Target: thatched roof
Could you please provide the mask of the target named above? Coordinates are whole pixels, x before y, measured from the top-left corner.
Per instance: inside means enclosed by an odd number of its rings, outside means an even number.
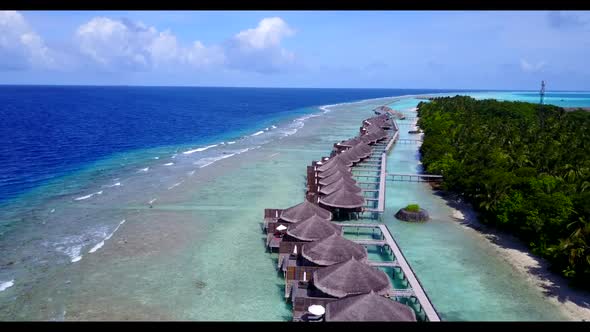
[[[361,157],[356,154],[354,150],[353,151],[349,150],[346,150],[338,155],[343,161],[350,162],[354,163],[360,161]]]
[[[338,171],[346,172],[352,174],[351,171],[350,167],[345,166],[342,164],[338,164],[333,167],[328,169],[328,170],[318,173],[317,177],[320,178],[324,178],[328,177],[332,175]]]
[[[305,220],[313,216],[314,214],[319,216],[321,218],[328,220],[332,220],[332,213],[329,211],[315,204],[308,201],[307,199],[303,202],[294,206],[284,210],[281,212],[280,219],[290,223],[294,223]]]
[[[328,266],[344,262],[348,260],[352,257],[360,261],[366,261],[367,257],[367,251],[363,246],[345,238],[337,234],[334,234],[321,240],[307,244],[304,246],[301,253],[304,258],[316,264],[324,266]]]
[[[302,241],[314,241],[322,239],[334,234],[341,234],[341,227],[338,226],[316,215],[315,215],[305,220],[291,225],[287,228],[287,234]]]
[[[354,138],[340,142],[338,145],[346,147],[351,147],[359,143],[360,141],[361,140],[357,137],[354,137]]]
[[[346,178],[341,178],[341,179],[326,186],[321,188],[319,192],[322,194],[327,195],[331,194],[336,191],[343,188],[349,192],[358,193],[362,192],[362,189],[355,184],[355,182],[350,182],[346,180],[344,179]]]
[[[326,186],[337,181],[342,178],[348,179],[350,181],[348,182],[354,181],[352,178],[352,173],[344,171],[338,170],[331,175],[319,181],[319,185]]]
[[[352,166],[352,162],[347,160],[343,160],[340,156],[341,155],[338,155],[331,158],[320,166],[317,170],[321,172],[325,171],[339,164],[341,164],[348,167]]]
[[[373,291],[379,295],[385,295],[393,289],[389,278],[386,273],[379,269],[368,265],[353,258],[348,259],[350,260],[320,269],[314,272],[313,279],[314,286],[321,291],[329,295],[340,298],[352,295],[364,294]]]
[[[375,135],[371,133],[361,136],[361,141],[368,143],[374,143],[378,140],[377,139],[376,135]]]
[[[354,152],[357,156],[361,158],[365,158],[372,154],[372,148],[371,148],[367,145],[363,143],[361,143],[356,145],[352,148],[347,151],[350,153]]]
[[[362,196],[356,193],[348,191],[344,188],[340,188],[332,193],[323,197],[318,201],[324,205],[337,208],[341,208],[352,209],[362,207],[365,203],[365,198]]]
[[[417,321],[416,316],[414,311],[411,307],[396,301],[391,300],[385,297],[378,295],[371,291],[370,293],[343,298],[326,304],[325,321]]]

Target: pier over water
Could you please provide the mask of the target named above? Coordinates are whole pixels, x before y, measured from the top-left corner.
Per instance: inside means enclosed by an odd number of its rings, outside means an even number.
[[[418,181],[439,181],[440,177],[417,174],[387,173],[387,156],[399,138],[399,127],[394,118],[404,118],[403,114],[382,106],[373,111],[379,116],[364,120],[359,136],[335,144],[331,155],[307,167],[307,191],[304,202],[287,209],[266,209],[263,229],[267,234],[266,244],[269,251],[278,253],[277,267],[285,276],[285,298],[293,303],[293,321],[334,320],[327,311],[317,312],[318,308],[341,306],[364,293],[364,301],[378,301],[378,295],[399,303],[391,308],[391,316],[381,317],[381,320],[410,320],[440,321],[440,317],[388,228],[381,222],[385,207],[387,181],[406,178]],[[369,248],[376,248],[384,259],[368,259]],[[343,272],[359,275],[352,279],[338,279]],[[359,229],[371,230],[371,237],[359,237]],[[333,270],[343,271],[336,274],[325,272]],[[376,318],[366,313],[368,321]],[[385,269],[392,270],[391,275],[384,273]],[[410,315],[407,310],[416,313]]]

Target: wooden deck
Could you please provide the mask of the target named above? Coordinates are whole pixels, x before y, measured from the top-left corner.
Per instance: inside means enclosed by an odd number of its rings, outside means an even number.
[[[394,239],[386,225],[380,225],[380,228],[388,244],[392,250],[394,255],[408,282],[410,287],[413,291],[415,296],[418,300],[424,311],[428,320],[432,322],[441,320],[428,296],[423,289],[422,286],[414,272],[406,260],[401,250]]]
[[[421,174],[396,173],[395,173],[387,173],[387,181],[398,181],[421,182],[428,182],[443,181],[443,175]]]
[[[399,127],[397,122],[392,120],[393,128],[387,130],[389,137],[372,145],[373,150],[370,156],[351,168],[359,186],[362,185],[363,195],[367,192],[366,203],[362,211],[376,213],[380,220],[385,208],[386,181],[402,181],[406,178],[419,181],[425,180],[438,181],[443,176],[422,174],[387,173],[387,156],[391,151],[394,144],[399,141],[407,143],[419,143],[421,140],[399,139]],[[394,261],[380,262],[369,261],[368,264],[375,267],[391,268],[395,271],[401,270],[407,282],[409,289],[394,289],[387,296],[391,298],[410,297],[413,301],[417,300],[428,321],[440,321],[440,318],[418,279],[386,225],[378,223],[332,222],[342,228],[342,236],[345,228],[362,228],[380,229],[381,235],[378,239],[353,239],[352,241],[365,246],[375,245],[387,250],[394,257]],[[317,267],[304,267],[294,266],[291,257],[296,244],[299,253],[304,242],[295,242],[287,241],[274,237],[272,233],[267,233],[267,246],[271,249],[278,249],[278,256],[277,268],[284,273],[285,283],[284,296],[293,300],[293,320],[300,320],[313,299],[314,304],[320,304],[325,305],[336,298],[318,298],[308,294],[307,286],[310,278]],[[279,223],[280,209],[266,209],[263,229],[267,232]],[[309,300],[302,295],[306,294],[312,296]],[[410,123],[402,121],[404,125]]]
[[[416,144],[424,142],[422,141],[424,140],[416,139],[398,139],[398,142],[403,143],[416,143]]]
[[[390,247],[395,258],[394,262],[370,262],[369,264],[373,266],[394,267],[400,267],[409,285],[410,289],[395,289],[393,293],[389,297],[416,297],[425,313],[428,320],[432,322],[441,320],[439,316],[414,272],[406,260],[401,250],[394,239],[386,225],[382,224],[348,223],[343,223],[333,222],[336,224],[343,227],[376,228],[379,228],[384,239],[382,241],[374,240],[359,240],[355,239],[351,241],[361,244],[383,243]]]

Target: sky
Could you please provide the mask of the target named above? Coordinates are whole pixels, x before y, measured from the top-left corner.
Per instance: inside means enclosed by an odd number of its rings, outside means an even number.
[[[208,86],[342,88],[403,88],[537,90],[541,80],[547,81],[547,89],[590,91],[590,11],[549,12],[545,11],[21,11],[0,11],[0,84]]]

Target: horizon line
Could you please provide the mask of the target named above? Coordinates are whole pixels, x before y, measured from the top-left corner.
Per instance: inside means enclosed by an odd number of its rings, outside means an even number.
[[[540,90],[512,89],[476,88],[469,89],[463,88],[422,88],[409,87],[405,88],[393,87],[299,87],[271,86],[209,86],[187,85],[138,85],[116,84],[103,84],[105,85],[95,84],[12,84],[0,83],[0,87],[11,86],[51,87],[124,87],[169,88],[228,88],[261,89],[324,89],[359,90],[413,90],[458,91],[464,91],[483,92],[487,91],[494,92],[512,92],[516,91],[531,92],[537,92]],[[571,90],[550,90],[545,92],[590,92],[590,90]]]

